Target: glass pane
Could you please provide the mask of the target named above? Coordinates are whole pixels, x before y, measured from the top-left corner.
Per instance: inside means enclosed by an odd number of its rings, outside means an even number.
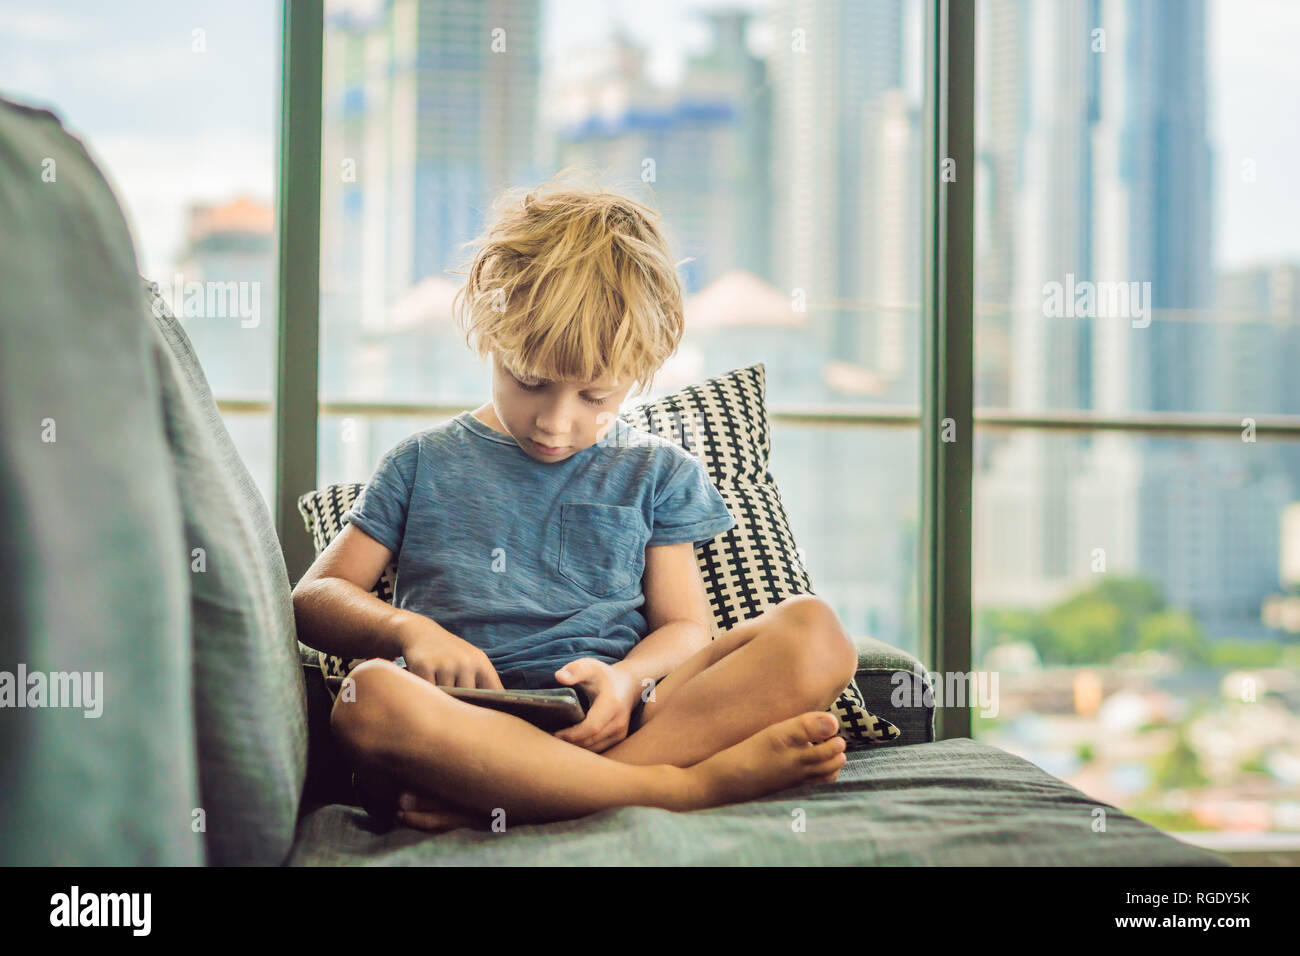
[[[1086,436],[986,430],[977,435],[974,522],[975,667],[999,679],[995,708],[973,710],[976,737],[1028,758],[1089,794],[1168,830],[1270,830],[1300,828],[1300,767],[1295,748],[1300,710],[1300,512],[1294,479],[1300,460],[1300,443],[1219,438],[1176,440],[1115,434]]]
[[[915,0],[805,6],[752,2],[727,13],[704,1],[667,7],[560,0],[487,8],[455,4],[329,0],[326,5],[322,212],[322,397],[328,401],[360,400],[475,408],[490,398],[489,371],[454,328],[450,308],[469,241],[481,232],[490,202],[505,187],[538,183],[572,163],[597,168],[611,184],[659,212],[678,257],[686,299],[686,336],[647,394],[629,397],[629,407],[736,368],[764,364],[771,412],[793,405],[916,406],[919,400],[921,6]],[[772,466],[817,592],[835,605],[848,628],[915,651],[916,429],[817,428],[775,424]],[[320,483],[368,479],[382,454],[407,435],[446,418],[424,411],[396,418],[328,417],[321,424]]]
[[[221,416],[239,453],[256,485],[269,507],[273,497],[273,465],[275,453],[274,440],[274,422],[270,412],[224,411]]]
[[[850,634],[874,638],[919,656],[917,608],[917,549],[919,537],[919,432],[912,428],[877,429],[778,425],[772,426],[772,471],[814,591],[834,608]]]
[[[724,13],[705,1],[661,7],[566,0],[499,5],[331,0],[326,5],[322,212],[322,398],[479,405],[488,398],[488,370],[453,327],[450,308],[469,240],[480,233],[489,204],[505,187],[536,184],[570,163],[589,164],[612,185],[660,212],[681,264],[688,326],[684,341],[657,378],[652,397],[733,368],[764,362],[771,403],[917,404],[920,198],[918,185],[921,5],[913,0],[814,5],[796,12],[786,4],[754,3]]]
[[[256,0],[194,0],[185,4],[144,0],[125,5],[75,0],[52,6],[0,0],[0,62],[5,63],[0,89],[8,97],[52,110],[70,131],[82,139],[114,189],[132,232],[141,275],[158,283],[189,336],[217,399],[270,400],[274,381],[276,230],[273,204],[279,75],[280,5]],[[268,412],[253,420],[231,414],[225,418],[241,455],[261,490],[269,497],[273,464]]]
[[[325,414],[320,417],[318,434],[319,450],[318,468],[322,473],[334,476],[326,484],[338,482],[368,482],[384,454],[404,438],[414,433],[447,422],[452,416],[420,415],[382,416]]]
[[[1268,0],[1121,0],[1117,2],[986,0],[979,7],[977,77],[976,403],[1024,412],[1060,409],[1130,412],[1300,413],[1300,390],[1291,372],[1300,357],[1300,192],[1291,161],[1299,148],[1300,72],[1294,53],[1300,6]]]

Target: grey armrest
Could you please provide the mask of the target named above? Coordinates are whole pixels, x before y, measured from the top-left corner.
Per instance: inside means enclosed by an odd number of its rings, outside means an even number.
[[[871,637],[855,636],[858,653],[857,685],[862,693],[867,711],[894,722],[900,731],[900,737],[892,743],[872,746],[894,746],[933,741],[935,737],[933,699],[924,692],[923,674],[927,671],[915,656]],[[908,675],[904,678],[894,676],[901,673]]]

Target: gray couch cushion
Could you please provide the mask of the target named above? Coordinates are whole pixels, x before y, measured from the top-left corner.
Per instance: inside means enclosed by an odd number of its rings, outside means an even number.
[[[149,327],[141,318],[141,293],[131,238],[109,187],[79,141],[65,133],[55,115],[0,101],[0,472],[0,670],[102,672],[103,716],[88,719],[80,709],[4,710],[0,723],[0,865],[192,865],[202,861],[202,841],[189,822],[200,803],[192,701],[186,542],[161,412]]]
[[[880,742],[874,746],[900,746],[933,741],[935,737],[933,696],[925,693],[927,673],[916,657],[900,649],[870,637],[855,635],[854,639],[858,652],[858,668],[855,679],[863,698],[866,710],[889,721],[899,729],[899,736],[892,740]],[[909,693],[895,693],[904,680],[911,683]]]
[[[1183,843],[1083,793],[1018,757],[966,737],[911,746],[862,748],[852,751],[836,782],[791,789],[748,803],[683,814],[638,806],[615,809],[564,822],[512,826],[502,833],[467,828],[434,835],[401,825],[381,831],[362,809],[331,804],[303,817],[290,865],[572,865],[890,865],[1227,866],[1222,857]],[[1093,832],[1094,809],[1106,810],[1106,832]],[[803,828],[796,831],[797,811],[802,811]]]
[[[231,441],[187,336],[151,283],[146,288],[148,326],[153,330],[162,388],[162,400],[185,523],[186,548],[190,555],[194,656],[194,698],[199,747],[201,804],[206,811],[207,861],[217,865],[280,864],[290,851],[306,773],[306,699],[286,565],[266,505]]]

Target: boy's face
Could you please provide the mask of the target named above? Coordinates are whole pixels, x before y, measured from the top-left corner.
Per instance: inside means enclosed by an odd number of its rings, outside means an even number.
[[[487,423],[511,435],[525,452],[536,460],[549,463],[563,460],[595,444],[608,432],[633,383],[617,383],[606,374],[590,383],[536,381],[517,378],[502,362],[497,352],[493,352],[493,406],[497,422]]]

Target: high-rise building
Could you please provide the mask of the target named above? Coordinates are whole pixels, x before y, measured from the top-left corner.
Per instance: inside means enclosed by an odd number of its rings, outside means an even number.
[[[749,52],[744,38],[750,15],[739,10],[706,13],[714,40],[705,53],[687,58],[682,81],[669,90],[651,85],[645,75],[645,52],[620,35],[604,59],[593,63],[586,74],[571,78],[559,92],[562,103],[556,131],[556,166],[577,162],[591,164],[618,183],[644,181],[654,193],[654,204],[684,262],[679,270],[687,293],[697,292],[737,268],[759,276],[769,275],[769,96],[763,61]]]
[[[775,40],[769,59],[769,75],[772,88],[773,282],[779,289],[803,289],[810,304],[829,303],[818,311],[822,354],[873,369],[880,336],[875,322],[864,322],[865,307],[840,303],[875,305],[882,291],[872,285],[879,274],[871,267],[894,248],[919,244],[919,200],[914,232],[883,237],[863,219],[864,211],[879,205],[879,192],[897,171],[898,153],[909,148],[894,141],[880,148],[875,145],[897,128],[900,105],[890,94],[904,87],[902,0],[861,3],[838,0],[776,0],[764,12]],[[887,361],[897,361],[885,331]]]
[[[210,387],[218,400],[271,400],[274,385],[277,318],[275,220],[273,207],[263,200],[240,196],[228,202],[195,204],[188,211],[184,240],[172,275],[154,277],[200,357]],[[270,414],[227,414],[225,424],[264,497],[269,503],[272,493],[269,483],[273,470],[273,432]]]
[[[214,393],[222,398],[270,398],[273,379],[276,319],[274,210],[266,202],[242,196],[228,202],[196,204],[188,209],[185,236],[173,276],[155,277],[195,347],[204,358],[204,369]]]
[[[463,277],[448,275],[473,253],[464,245],[481,232],[490,203],[503,189],[540,180],[538,104],[541,68],[540,0],[331,0],[325,26],[324,61],[321,256],[322,396],[422,401],[458,400],[481,391],[484,376],[449,323],[408,322],[411,295],[422,280],[438,277],[461,284]],[[322,467],[334,474],[366,474],[406,424],[358,420],[352,441],[321,443]]]
[[[479,233],[491,200],[504,189],[538,180],[538,94],[540,71],[540,1],[391,0],[385,4],[334,2],[326,22],[322,212],[322,282],[331,302],[324,316],[329,326],[375,333],[388,327],[390,309],[416,282],[458,266],[469,255],[462,245]]]
[[[977,269],[977,302],[992,304],[987,325],[980,316],[981,345],[987,330],[992,351],[981,382],[983,392],[1022,412],[1089,408],[1088,328],[1086,320],[1046,316],[1042,289],[1047,282],[1066,282],[1069,274],[1092,277],[1094,257],[1092,230],[1094,211],[1090,132],[1098,117],[1097,93],[1103,61],[1087,46],[1093,6],[1085,1],[1027,5],[1013,0],[992,0],[980,7],[980,100],[984,116],[980,154],[986,196],[979,209],[987,221]],[[1078,445],[1036,431],[984,438],[980,452],[988,458],[975,483],[974,579],[977,602],[1035,605],[1053,600],[1066,587],[1072,546],[1068,492],[1071,475],[1078,474]]]
[[[1277,263],[1226,270],[1218,275],[1214,327],[1214,362],[1209,380],[1212,384],[1211,396],[1215,409],[1249,414],[1300,414],[1300,379],[1290,372],[1300,366],[1300,263]]]
[[[991,350],[979,366],[981,398],[1028,412],[1073,409],[1103,412],[1214,410],[1214,335],[1207,311],[1213,300],[1211,157],[1207,134],[1205,9],[1203,2],[1070,0],[1045,5],[993,0],[981,6],[981,235],[977,300],[992,305],[980,316],[981,339]],[[1042,604],[1085,582],[1101,561],[1108,572],[1146,574],[1162,584],[1169,602],[1221,623],[1252,603],[1247,594],[1268,571],[1247,555],[1275,552],[1274,477],[1258,474],[1258,514],[1246,515],[1229,487],[1181,492],[1187,475],[1223,469],[1222,448],[1102,432],[1081,441],[1028,431],[984,442],[976,485],[976,598],[982,603]],[[1127,312],[1107,314],[1098,307],[1079,317],[1059,317],[1046,307],[1047,284],[1085,283],[1126,283],[1139,293]]]

